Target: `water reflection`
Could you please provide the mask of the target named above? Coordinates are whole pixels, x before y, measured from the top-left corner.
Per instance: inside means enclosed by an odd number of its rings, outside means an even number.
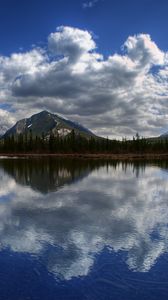
[[[9,248],[15,252],[24,252],[42,258],[48,270],[58,278],[69,280],[73,277],[86,276],[94,265],[95,254],[101,253],[106,246],[112,252],[124,251],[127,255],[126,262],[130,270],[141,272],[147,272],[155,263],[158,258],[168,250],[168,190],[167,163],[149,164],[142,163],[130,164],[103,161],[61,160],[48,159],[44,160],[0,160],[0,249]]]

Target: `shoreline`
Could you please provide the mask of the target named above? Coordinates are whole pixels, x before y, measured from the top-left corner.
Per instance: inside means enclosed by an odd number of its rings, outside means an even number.
[[[49,153],[45,153],[41,154],[37,153],[1,153],[0,155],[0,159],[7,158],[45,158],[49,157],[62,158],[84,159],[99,159],[118,160],[153,160],[158,159],[156,160],[168,159],[168,153],[164,154],[154,154],[150,153],[140,154],[134,153],[136,154],[129,153],[131,154],[119,154],[101,153],[97,154],[87,153],[57,153],[53,154]]]

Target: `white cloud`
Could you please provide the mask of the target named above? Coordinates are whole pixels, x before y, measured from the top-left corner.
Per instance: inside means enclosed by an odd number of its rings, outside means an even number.
[[[81,58],[81,56],[90,51],[94,50],[96,47],[96,45],[92,38],[91,34],[87,31],[82,30],[75,28],[61,26],[57,28],[57,32],[55,33],[51,33],[48,38],[48,45],[50,52],[51,50],[54,55],[63,55],[68,58],[68,59],[74,63]]]
[[[95,6],[99,1],[100,0],[91,0],[93,1],[84,2],[82,6],[84,9],[91,8]]]
[[[167,109],[168,91],[167,85],[168,77],[168,64],[167,53],[160,50],[156,44],[148,34],[140,34],[128,37],[123,47],[123,53],[111,55],[105,59],[102,54],[98,53],[96,44],[91,33],[86,30],[64,26],[57,28],[56,32],[50,34],[48,38],[48,46],[46,49],[36,48],[28,52],[17,53],[13,54],[9,57],[0,57],[0,77],[1,95],[0,102],[10,104],[14,111],[13,115],[16,119],[27,116],[42,109],[47,109],[53,112],[64,114],[68,117],[80,122],[87,126],[98,134],[108,135],[112,137],[131,136],[138,131],[142,135],[158,135],[162,129],[167,126],[168,113]]]
[[[7,130],[14,124],[15,120],[11,115],[10,113],[2,109],[0,109],[0,134],[2,134]]]
[[[164,61],[165,55],[157,46],[151,39],[150,35],[146,34],[140,34],[138,35],[132,36],[128,38],[124,45],[127,51],[128,55],[132,60],[133,61],[137,63],[139,67],[143,68],[147,66],[149,67],[153,65],[164,65]]]

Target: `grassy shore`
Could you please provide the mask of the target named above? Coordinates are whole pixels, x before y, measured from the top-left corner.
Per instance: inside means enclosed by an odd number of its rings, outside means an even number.
[[[161,160],[168,159],[168,153],[160,153],[162,154],[156,153],[149,153],[139,154],[135,153],[121,154],[101,153],[96,154],[90,153],[55,153],[57,154],[45,153],[46,154],[38,153],[0,153],[0,158],[6,157],[13,158],[38,158],[45,157],[74,158],[93,159],[102,159],[121,160],[148,160],[159,159]]]

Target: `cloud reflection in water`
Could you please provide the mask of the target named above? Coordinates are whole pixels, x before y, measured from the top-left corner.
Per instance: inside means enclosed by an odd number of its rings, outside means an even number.
[[[127,267],[133,271],[144,272],[149,270],[163,253],[167,252],[168,246],[168,182],[167,174],[164,169],[153,165],[144,166],[128,164],[128,165],[112,163],[80,162],[55,162],[45,161],[41,162],[0,160],[0,245],[1,249],[8,247],[15,252],[23,252],[42,257],[47,256],[45,260],[46,268],[58,278],[69,280],[73,277],[86,276],[94,264],[95,255],[99,253],[106,247],[112,252],[127,251]],[[42,172],[43,177],[38,172]]]

